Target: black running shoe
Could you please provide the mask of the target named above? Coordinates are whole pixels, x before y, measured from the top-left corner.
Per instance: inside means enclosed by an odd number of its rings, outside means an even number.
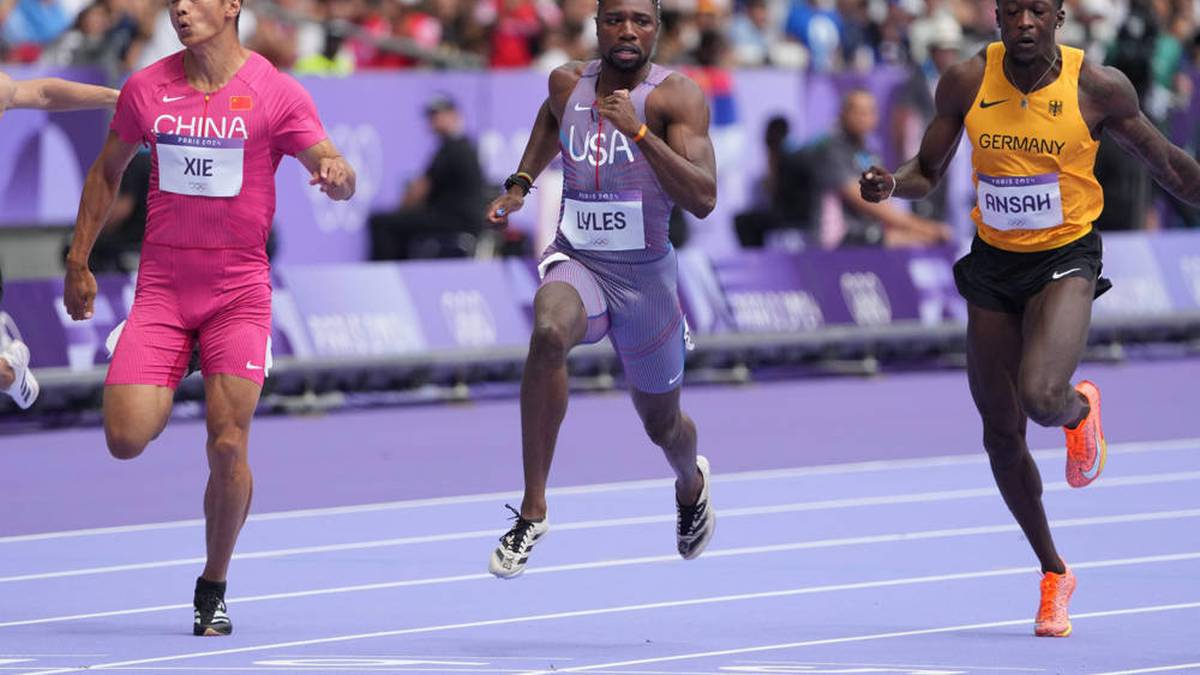
[[[714,532],[716,516],[710,507],[709,500],[710,468],[707,459],[702,456],[697,456],[697,465],[703,480],[703,486],[697,502],[693,505],[677,504],[677,550],[684,559],[692,559],[698,557],[707,546]]]
[[[544,518],[539,521],[531,521],[521,517],[519,512],[509,505],[505,505],[514,515],[515,522],[508,532],[500,538],[500,546],[495,549],[489,561],[489,571],[498,578],[507,579],[518,576],[523,572],[530,553],[535,545],[548,531],[548,521]]]
[[[202,578],[198,578],[194,595],[194,616],[193,635],[198,636],[223,636],[230,635],[232,631],[232,624],[226,612],[226,606],[224,598],[226,582],[211,582]]]

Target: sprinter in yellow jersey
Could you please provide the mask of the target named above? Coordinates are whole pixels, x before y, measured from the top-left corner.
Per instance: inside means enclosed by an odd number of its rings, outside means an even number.
[[[1162,186],[1185,202],[1200,205],[1200,165],[1163,137],[1140,111],[1138,98],[1127,77],[1118,71],[1086,62],[1081,51],[1056,44],[1056,31],[1066,19],[1061,0],[996,0],[1001,40],[946,72],[936,90],[936,116],[925,133],[918,155],[892,173],[874,166],[861,176],[862,197],[875,203],[891,197],[922,199],[939,182],[965,128],[972,145],[978,206],[972,214],[978,229],[970,253],[955,265],[956,283],[969,305],[967,338],[969,386],[983,421],[984,443],[999,490],[1040,560],[1043,574],[1035,634],[1064,637],[1072,631],[1066,607],[1076,580],[1056,551],[1041,501],[1042,481],[1025,442],[1026,416],[1042,426],[1064,426],[1067,440],[1067,480],[1078,488],[1097,478],[1106,460],[1098,388],[1086,380],[1073,387],[1070,381],[1085,346],[1093,299],[1112,285],[1101,277],[1101,242],[1092,224],[1103,208],[1103,194],[1092,170],[1102,129],[1143,162]]]

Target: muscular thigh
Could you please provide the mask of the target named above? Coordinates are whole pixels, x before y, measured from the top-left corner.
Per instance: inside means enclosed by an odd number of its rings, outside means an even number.
[[[118,437],[132,441],[144,446],[160,434],[167,422],[173,405],[174,389],[170,387],[142,384],[105,385],[103,395],[103,415],[106,431],[110,438]]]
[[[1027,303],[1022,327],[1024,347],[1022,358],[1022,378],[1027,381],[1040,380],[1061,383],[1068,382],[1076,369],[1086,346],[1096,281],[1079,276],[1073,276],[1048,284]]]
[[[539,323],[550,321],[568,331],[573,339],[572,344],[598,342],[609,330],[609,308],[604,294],[596,278],[587,267],[575,260],[566,260],[554,263],[546,270],[535,298],[535,317]]]
[[[1025,425],[1025,415],[1021,406],[1018,389],[1018,378],[1021,366],[1022,342],[1021,315],[990,310],[971,304],[968,308],[967,350],[968,379],[973,399],[987,430],[1002,430],[1010,433],[1023,432]]]
[[[180,320],[178,297],[167,287],[140,283],[129,317],[119,332],[105,382],[105,386],[124,385],[148,385],[175,389],[185,373],[194,341],[194,334]]]
[[[223,307],[205,319],[198,330],[203,374],[207,377],[220,374],[230,375],[250,381],[261,388],[271,366],[270,342],[271,322],[271,291],[267,284],[259,282],[249,284],[239,292],[229,295]]]
[[[615,275],[610,294],[611,338],[622,362],[628,384],[635,390],[650,394],[663,394],[679,388],[683,379],[687,339],[685,322],[677,291],[676,266],[673,253],[658,261],[627,266]]]
[[[234,442],[244,448],[247,442],[250,424],[261,394],[261,386],[251,380],[236,375],[222,374],[205,376],[206,416],[207,429],[210,439],[223,439]]]

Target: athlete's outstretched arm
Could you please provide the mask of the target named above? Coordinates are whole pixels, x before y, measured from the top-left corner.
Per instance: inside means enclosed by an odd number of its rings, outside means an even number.
[[[57,78],[45,78],[22,81],[14,80],[0,72],[0,112],[9,108],[27,108],[56,111],[108,108],[115,106],[119,91],[110,88],[73,82]]]
[[[311,176],[310,185],[319,185],[322,192],[326,193],[332,200],[341,201],[350,199],[356,191],[356,174],[354,170],[329,139],[325,139],[301,152],[296,156],[309,172]]]
[[[649,132],[637,143],[663,188],[679,206],[699,218],[705,218],[715,207],[717,197],[714,149],[708,132],[710,115],[707,100],[699,85],[684,76],[671,76],[646,99],[648,108],[652,101],[661,110],[666,122],[666,139]],[[598,101],[600,114],[613,121],[614,126],[630,139],[636,138],[641,126],[627,91],[621,90]]]
[[[923,199],[938,185],[954,155],[964,128],[964,119],[982,78],[981,67],[976,58],[949,68],[939,81],[935,95],[936,112],[922,139],[918,155],[901,165],[893,174],[882,168],[873,166],[864,173],[860,181],[861,196],[868,202],[880,202],[892,196],[915,200]]]
[[[1155,180],[1173,195],[1193,206],[1200,206],[1200,166],[1195,159],[1169,141],[1141,111],[1137,94],[1127,76],[1115,68],[1094,66],[1087,69],[1079,82],[1090,99],[1102,107],[1106,115],[1102,124],[1122,147],[1145,164]]]
[[[64,291],[64,303],[70,316],[76,320],[90,319],[93,313],[93,303],[96,293],[96,282],[88,267],[88,261],[98,234],[107,220],[109,212],[116,197],[124,171],[140,146],[122,141],[116,132],[110,132],[100,155],[92,165],[86,177],[74,231],[66,262],[66,275]]]

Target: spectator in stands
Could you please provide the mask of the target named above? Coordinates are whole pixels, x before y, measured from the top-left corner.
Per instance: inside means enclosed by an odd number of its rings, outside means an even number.
[[[806,212],[800,213],[789,207],[802,190],[803,186],[781,182],[781,170],[785,157],[790,150],[788,142],[789,124],[787,117],[775,116],[768,120],[765,128],[764,141],[766,148],[766,171],[753,185],[748,210],[735,215],[734,223],[739,242],[745,248],[759,248],[764,245],[767,233],[779,229],[792,228],[800,230],[808,229],[811,214]]]
[[[820,72],[827,72],[839,69],[842,65],[843,19],[837,10],[835,0],[793,0],[785,24],[785,30],[789,36],[799,41],[808,49],[810,69]]]
[[[921,217],[886,203],[881,204],[869,203],[861,197],[858,180],[862,173],[881,160],[867,148],[868,139],[877,127],[879,116],[875,97],[866,90],[855,90],[844,96],[837,127],[830,135],[818,142],[816,166],[820,167],[821,189],[829,197],[841,203],[822,215],[820,238],[824,246],[918,246],[950,241],[953,229],[944,223]]]
[[[770,52],[772,44],[777,38],[778,26],[772,24],[766,0],[748,0],[738,12],[730,19],[729,36],[738,65],[747,66],[762,66],[770,63]]]
[[[898,157],[914,157],[918,152],[921,138],[928,124],[933,120],[935,111],[933,93],[942,74],[962,58],[963,37],[961,27],[950,15],[942,14],[930,27],[930,31],[923,37],[922,52],[926,54],[924,61],[909,66],[909,76],[898,92],[891,111],[891,138],[894,155]],[[947,220],[947,197],[950,181],[944,179],[927,198],[912,204],[915,213],[934,220]]]
[[[27,46],[26,54],[30,57],[23,60],[34,60],[39,52],[39,46],[47,44],[57,38],[71,26],[71,19],[58,0],[0,0],[0,29],[4,42],[16,47]]]
[[[424,174],[409,183],[399,210],[391,213],[374,215],[369,219],[372,260],[386,260],[471,254],[482,224],[482,216],[486,202],[483,184],[483,173],[474,143],[464,135],[463,119],[452,99],[439,95],[427,104],[425,110],[431,129],[439,138],[440,144]]]
[[[120,52],[125,45],[122,44],[121,35],[113,31],[114,23],[109,5],[103,2],[94,2],[83,8],[77,16],[71,29],[66,32],[44,51],[40,62],[45,64],[63,66],[114,65],[119,62]]]
[[[543,19],[539,12],[539,6],[532,0],[483,0],[478,3],[476,18],[480,23],[491,27],[491,46],[489,63],[494,68],[526,67],[532,64],[535,50],[544,29]]]
[[[1104,209],[1095,222],[1095,227],[1101,231],[1144,229],[1148,223],[1153,227],[1157,220],[1153,213],[1153,184],[1146,169],[1114,141],[1104,142],[1105,134],[1097,152],[1095,176],[1103,187],[1105,200]],[[1132,8],[1108,52],[1105,63],[1122,71],[1130,80],[1144,109],[1154,85],[1153,62],[1159,31],[1157,16],[1149,6],[1140,5]]]

